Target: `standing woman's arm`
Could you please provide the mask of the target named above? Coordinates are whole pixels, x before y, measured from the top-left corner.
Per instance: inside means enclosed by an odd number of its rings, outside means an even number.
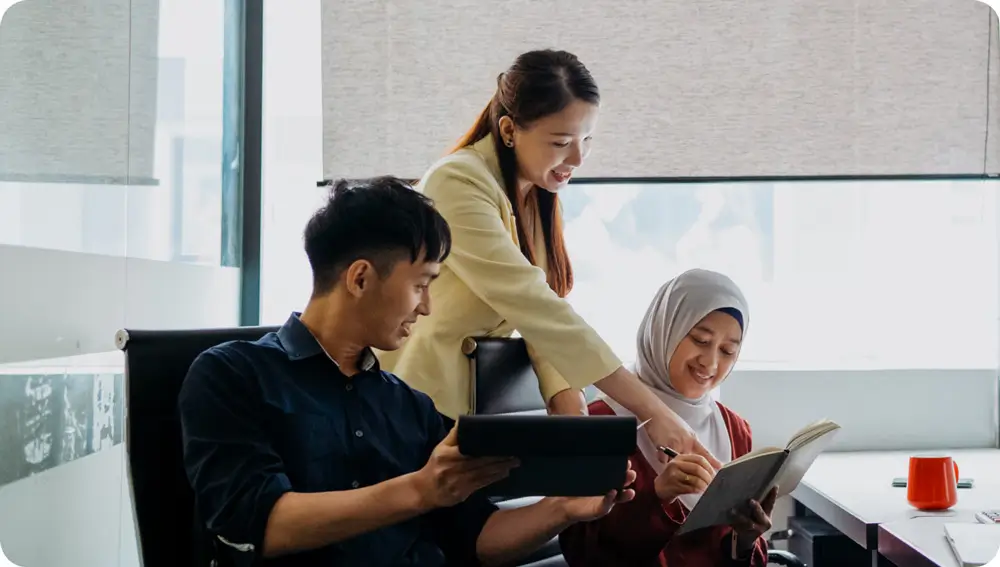
[[[587,415],[587,405],[584,394],[581,390],[573,388],[559,373],[552,364],[539,354],[532,344],[525,341],[528,354],[538,379],[541,392],[550,414],[573,415]]]
[[[422,184],[426,195],[431,198],[450,226],[453,240],[452,251],[446,263],[472,292],[516,328],[542,359],[549,362],[572,388],[580,390],[592,383],[643,420],[653,419],[645,428],[654,441],[682,452],[695,452],[705,455],[715,466],[720,465],[696,440],[676,414],[666,406],[626,368],[602,338],[561,298],[548,286],[544,271],[529,262],[512,240],[498,208],[498,200],[502,194],[486,168],[474,162],[455,158],[432,171]]]

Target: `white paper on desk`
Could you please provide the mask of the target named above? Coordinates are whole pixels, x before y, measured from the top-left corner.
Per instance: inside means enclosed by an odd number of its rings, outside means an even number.
[[[945,535],[953,552],[964,567],[1000,567],[1000,526],[975,523],[946,523],[944,527]]]

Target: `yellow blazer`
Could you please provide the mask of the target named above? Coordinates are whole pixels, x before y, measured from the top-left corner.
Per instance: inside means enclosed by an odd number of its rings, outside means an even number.
[[[582,389],[607,376],[621,365],[621,361],[604,341],[568,304],[547,286],[545,268],[532,265],[520,251],[512,204],[504,193],[500,167],[491,136],[473,145],[441,159],[427,172],[416,188],[430,197],[449,224],[454,239],[451,254],[443,264],[440,277],[430,286],[431,314],[417,321],[402,348],[391,352],[379,351],[378,357],[384,369],[393,372],[410,385],[432,397],[439,411],[453,419],[470,412],[470,361],[462,352],[462,341],[471,336],[510,336],[515,328],[524,339],[540,383],[540,390],[547,403],[554,394],[569,388]],[[545,260],[544,238],[536,229],[535,243],[541,263]]]

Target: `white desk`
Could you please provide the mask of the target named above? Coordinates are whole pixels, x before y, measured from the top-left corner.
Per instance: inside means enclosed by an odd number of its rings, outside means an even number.
[[[952,509],[950,514],[920,517],[886,523],[879,526],[879,538],[878,551],[880,555],[898,566],[931,567],[961,567],[944,535],[943,527],[946,522],[976,522],[973,511],[959,511]]]
[[[818,458],[792,496],[796,500],[873,554],[880,552],[882,536],[879,527],[885,523],[886,551],[903,561],[899,565],[909,565],[905,556],[896,555],[897,551],[905,547],[928,557],[945,557],[936,551],[942,549],[951,557],[941,526],[929,527],[933,521],[943,522],[957,515],[968,514],[970,518],[974,511],[983,508],[1000,508],[1000,449],[827,453]],[[959,489],[959,502],[955,508],[932,519],[921,517],[929,515],[911,507],[906,499],[906,489],[891,487],[892,478],[908,476],[908,460],[911,455],[923,453],[948,454],[959,464],[961,478],[974,478],[974,489]],[[923,563],[927,565],[950,565],[937,563]]]

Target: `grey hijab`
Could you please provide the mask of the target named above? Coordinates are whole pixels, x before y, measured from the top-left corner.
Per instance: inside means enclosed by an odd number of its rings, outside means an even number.
[[[678,345],[696,324],[713,311],[733,309],[739,313],[743,335],[745,338],[749,322],[749,312],[746,301],[741,291],[731,279],[721,273],[700,269],[692,269],[665,283],[658,291],[647,310],[637,332],[637,355],[635,369],[641,381],[658,393],[691,405],[699,406],[708,404],[711,400],[708,394],[696,400],[683,397],[672,387],[668,371],[670,359]]]

